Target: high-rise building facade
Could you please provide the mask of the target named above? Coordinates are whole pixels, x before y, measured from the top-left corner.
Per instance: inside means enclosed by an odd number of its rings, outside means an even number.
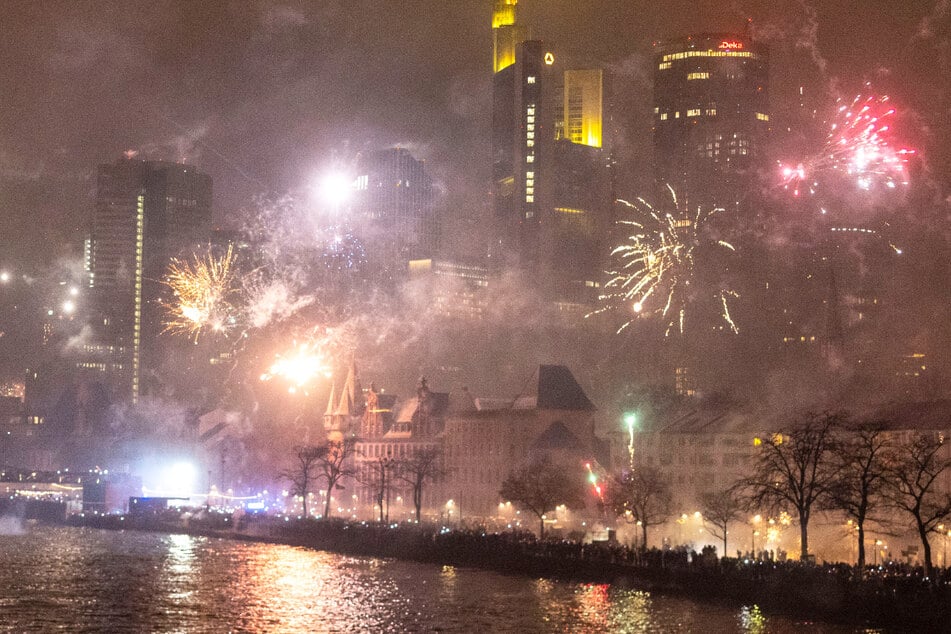
[[[654,51],[653,140],[655,177],[661,187],[669,184],[688,205],[719,206],[729,210],[744,206],[744,196],[749,191],[755,169],[763,164],[769,127],[768,70],[768,48],[746,36],[730,34],[700,34],[656,45]]]
[[[496,232],[491,254],[499,260],[512,261],[528,272],[549,298],[563,305],[590,305],[597,293],[602,267],[608,191],[602,133],[603,76],[600,70],[565,70],[564,64],[539,40],[515,41],[514,56],[500,54],[500,40],[508,47],[510,37],[520,38],[525,32],[516,24],[516,0],[498,3],[493,21],[496,54],[494,63],[492,129],[493,192]],[[503,8],[505,20],[498,19]]]
[[[388,284],[407,279],[410,261],[434,258],[437,247],[438,234],[434,186],[423,162],[414,158],[408,150],[401,148],[393,148],[367,154],[359,161],[350,218],[354,232],[365,249],[369,276],[377,282]]]
[[[143,391],[145,378],[157,364],[158,346],[157,340],[161,330],[162,279],[172,258],[188,255],[211,236],[212,182],[210,177],[197,171],[193,166],[162,161],[148,161],[124,158],[114,163],[99,165],[95,208],[92,216],[86,254],[87,284],[91,298],[91,322],[94,340],[85,345],[79,367],[92,372],[110,386],[114,399],[135,403]]]

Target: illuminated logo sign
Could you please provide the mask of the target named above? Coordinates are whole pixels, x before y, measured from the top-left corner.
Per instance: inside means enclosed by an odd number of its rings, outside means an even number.
[[[718,48],[722,50],[741,50],[745,47],[741,41],[725,40],[719,44]]]
[[[554,62],[554,57],[553,53],[547,51],[544,57],[544,61],[546,65],[552,65]]]

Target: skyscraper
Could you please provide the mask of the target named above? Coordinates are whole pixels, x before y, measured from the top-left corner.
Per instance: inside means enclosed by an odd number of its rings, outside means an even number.
[[[492,124],[493,190],[496,232],[491,254],[498,259],[512,261],[529,273],[548,298],[564,306],[589,304],[595,298],[600,278],[607,205],[607,181],[602,146],[602,73],[599,69],[567,70],[554,53],[538,40],[520,40],[524,32],[516,22],[516,0],[498,2],[493,18],[495,45]],[[509,54],[510,37],[518,38],[514,45],[514,57]]]
[[[403,280],[408,276],[410,261],[433,258],[437,247],[438,229],[435,209],[433,183],[422,162],[414,158],[407,149],[393,148],[368,154],[359,161],[350,219],[354,232],[365,248],[370,278],[380,283],[389,284]]]
[[[763,163],[769,126],[768,73],[768,49],[746,36],[730,34],[700,34],[654,46],[654,151],[655,177],[660,186],[671,185],[690,206],[711,205],[721,206],[729,210],[744,206],[744,195],[750,190],[754,169]]]
[[[109,385],[115,399],[135,403],[143,391],[144,378],[157,367],[159,350],[157,339],[161,329],[161,309],[162,279],[172,258],[181,255],[189,255],[193,249],[209,239],[212,207],[212,179],[188,165],[159,161],[148,161],[124,158],[114,163],[99,165],[96,204],[91,220],[86,256],[87,282],[92,299],[93,341],[85,345],[79,367],[91,371]]]

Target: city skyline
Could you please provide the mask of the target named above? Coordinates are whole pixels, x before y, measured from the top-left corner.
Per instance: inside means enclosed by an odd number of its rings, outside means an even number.
[[[117,19],[106,24],[96,17],[109,3],[23,5],[9,12],[5,81],[17,89],[4,109],[1,136],[6,207],[32,207],[47,221],[63,220],[64,229],[45,229],[59,241],[70,236],[88,210],[94,166],[131,149],[150,159],[186,160],[210,174],[217,184],[216,219],[221,224],[263,192],[300,191],[335,163],[349,164],[362,152],[399,145],[427,162],[446,207],[463,210],[461,222],[489,214],[486,193],[492,43],[490,27],[491,1],[452,4],[422,2],[375,12],[369,21],[370,5],[349,9],[330,3],[318,9],[275,3],[196,8],[173,2],[145,10],[114,6]],[[849,12],[848,3],[794,4],[776,11],[759,2],[741,3],[728,10],[713,4],[679,3],[659,11],[628,2],[601,3],[598,11],[573,5],[522,0],[519,21],[578,65],[603,66],[618,79],[616,93],[624,114],[619,150],[632,181],[625,189],[640,190],[647,171],[640,167],[650,151],[643,134],[650,126],[650,63],[652,43],[699,32],[746,30],[749,17],[753,36],[771,46],[773,108],[781,125],[800,84],[813,96],[838,90],[850,96],[868,79],[896,98],[925,131],[926,139],[912,139],[923,149],[936,181],[948,183],[947,131],[939,122],[948,104],[948,73],[933,73],[932,60],[947,70],[948,8],[942,3],[913,3],[891,12],[885,3],[866,4],[864,11]],[[4,234],[30,239],[21,218],[5,218]]]
[[[797,310],[806,314],[787,319],[781,318],[784,344],[796,339],[828,349],[828,334],[840,328],[838,312],[850,312],[845,316],[850,323],[862,319],[864,314],[888,312],[897,323],[907,324],[908,336],[898,339],[881,329],[864,332],[865,341],[892,341],[892,347],[880,357],[908,357],[924,351],[929,358],[944,364],[941,332],[931,332],[920,318],[930,312],[929,307],[940,304],[947,289],[933,283],[928,287],[927,279],[940,281],[940,270],[927,268],[928,250],[924,242],[914,243],[923,232],[932,232],[936,240],[944,233],[939,220],[943,203],[936,200],[941,191],[940,173],[931,170],[932,156],[938,156],[943,146],[934,142],[912,147],[920,148],[914,159],[915,176],[910,187],[914,197],[910,203],[904,198],[905,188],[899,188],[898,195],[880,196],[877,192],[829,199],[838,205],[829,216],[832,226],[816,213],[823,203],[819,200],[798,202],[793,196],[786,196],[778,170],[771,163],[777,156],[785,161],[805,160],[807,152],[816,152],[816,147],[809,147],[808,138],[821,133],[833,111],[830,94],[825,94],[839,79],[829,69],[832,58],[821,55],[819,33],[805,27],[821,25],[820,16],[804,4],[796,15],[767,15],[762,22],[756,19],[756,7],[751,7],[753,22],[739,21],[738,43],[750,33],[770,49],[770,107],[758,106],[756,125],[772,127],[772,148],[768,159],[761,153],[755,166],[758,186],[765,190],[761,196],[751,197],[756,222],[744,223],[746,244],[738,244],[740,255],[727,262],[724,271],[737,282],[737,273],[757,271],[760,276],[746,280],[746,287],[730,285],[730,280],[707,279],[707,283],[720,285],[720,292],[712,295],[717,306],[712,306],[714,312],[723,312],[723,321],[735,332],[759,328],[758,338],[744,335],[745,348],[729,350],[735,347],[730,340],[721,338],[728,346],[716,351],[695,337],[684,345],[704,344],[691,353],[712,366],[706,371],[712,378],[722,373],[711,363],[721,356],[742,362],[726,362],[732,369],[747,365],[750,377],[762,372],[754,369],[753,359],[762,360],[759,350],[764,350],[779,340],[775,316],[769,316],[768,310]],[[618,51],[635,51],[627,55],[629,60],[636,59],[639,68],[632,76],[632,67],[625,70],[619,64],[617,56],[613,59],[604,51],[605,43],[585,40],[585,23],[578,22],[577,33],[563,32],[563,39],[530,40],[535,64],[553,71],[552,79],[539,82],[536,86],[545,86],[546,96],[539,93],[544,102],[559,103],[548,116],[539,119],[539,153],[552,143],[552,131],[543,127],[553,128],[557,139],[570,133],[565,127],[578,126],[570,121],[570,109],[581,107],[585,115],[605,130],[594,142],[590,138],[580,144],[558,141],[551,147],[567,158],[570,155],[561,149],[573,148],[571,158],[549,175],[539,170],[539,183],[557,182],[564,192],[552,197],[553,189],[538,191],[539,201],[547,208],[536,216],[527,200],[535,196],[534,170],[519,174],[516,191],[524,207],[505,221],[511,224],[505,229],[513,236],[521,234],[515,241],[521,241],[524,258],[526,252],[531,260],[534,251],[545,253],[545,258],[535,266],[547,274],[561,266],[574,278],[573,284],[582,286],[590,302],[602,281],[596,278],[598,258],[607,259],[612,244],[600,235],[604,227],[596,228],[594,241],[576,239],[581,229],[591,231],[591,221],[587,217],[600,214],[607,216],[620,212],[603,210],[591,215],[590,210],[601,204],[594,200],[608,184],[584,187],[585,181],[593,182],[594,172],[586,165],[610,161],[612,194],[633,197],[646,196],[656,201],[649,191],[660,184],[651,182],[652,163],[656,162],[657,147],[651,148],[650,120],[666,115],[677,118],[679,106],[671,104],[672,111],[662,113],[650,90],[654,77],[668,73],[657,69],[657,40],[626,42]],[[231,161],[222,172],[222,162],[227,158],[210,143],[211,131],[190,147],[200,151],[190,154],[184,146],[178,158],[215,178],[215,219],[229,229],[242,229],[252,236],[251,242],[258,253],[254,257],[257,272],[268,272],[257,286],[258,300],[268,300],[251,308],[264,310],[265,317],[252,317],[254,327],[258,328],[274,320],[274,296],[267,294],[280,291],[290,315],[302,307],[320,304],[316,300],[318,279],[328,281],[327,275],[304,270],[321,259],[329,269],[366,256],[358,236],[331,235],[343,226],[334,220],[328,226],[325,214],[349,209],[349,205],[329,204],[318,194],[328,174],[346,175],[346,178],[358,178],[363,164],[387,145],[371,134],[364,135],[362,147],[332,148],[326,156],[295,165],[308,171],[306,178],[286,189],[274,191],[262,181],[246,191],[243,204],[247,207],[236,209],[227,202],[231,198],[242,201],[242,187],[235,187],[235,177],[247,183],[248,170]],[[442,239],[443,249],[438,255],[443,262],[480,266],[485,254],[494,255],[487,245],[492,231],[486,226],[502,197],[491,190],[508,179],[510,175],[492,185],[490,145],[500,129],[512,128],[504,133],[519,141],[512,157],[517,164],[530,158],[525,152],[534,150],[535,138],[521,139],[520,135],[534,136],[535,114],[519,116],[534,119],[530,124],[520,120],[500,126],[487,125],[493,107],[486,96],[477,97],[483,101],[467,115],[473,131],[479,132],[470,147],[464,137],[454,137],[452,131],[441,142],[452,152],[465,152],[464,163],[433,158],[419,163],[433,179],[435,221],[426,231],[431,231],[438,225],[442,234],[427,239]],[[636,382],[657,382],[660,375],[667,381],[667,369],[657,359],[671,356],[662,343],[659,351],[644,346],[652,334],[643,327],[638,339],[624,340],[615,351],[606,338],[599,346],[605,350],[585,349],[584,343],[574,349],[556,346],[557,337],[549,337],[543,345],[527,341],[516,347],[480,355],[481,360],[474,360],[472,354],[458,351],[447,340],[430,350],[428,361],[413,361],[420,369],[434,365],[454,368],[442,380],[478,380],[475,378],[497,363],[512,364],[512,359],[525,357],[520,363],[530,363],[556,360],[590,368],[590,374],[580,369],[585,381],[602,382],[608,374],[613,381],[625,372],[634,372],[628,379]],[[924,288],[892,296],[887,309],[853,310],[854,306],[873,301],[877,305],[884,287],[879,280],[863,280],[864,257],[873,257],[852,244],[839,252],[853,253],[847,266],[852,277],[858,271],[857,288],[847,285],[842,274],[822,263],[826,260],[816,249],[828,241],[824,236],[829,230],[853,233],[835,234],[845,237],[858,231],[890,246],[900,254],[902,247],[912,246],[900,277],[896,266],[895,280],[913,279]],[[544,332],[553,318],[561,319],[544,308],[545,291],[539,292],[538,280],[518,278],[518,271],[497,267],[495,275],[503,275],[492,281],[493,290],[481,298],[471,295],[471,290],[452,289],[441,290],[441,302],[448,298],[465,298],[485,316],[486,332],[482,334],[491,339],[494,328],[516,322],[524,330]],[[85,229],[88,202],[82,194],[72,197],[67,205],[58,205],[49,211],[67,220],[72,214],[76,229],[72,234],[70,224],[59,223],[61,233],[68,234],[58,239],[52,238],[46,222],[25,223],[16,213],[2,217],[9,224],[22,224],[22,231],[3,232],[10,244],[4,244],[3,256],[16,265],[18,254],[28,252],[23,261],[39,251],[30,246],[33,235],[42,235],[45,247],[43,262],[57,261],[50,250],[68,251],[68,242],[75,252]],[[431,300],[411,283],[400,288],[400,292],[411,294],[410,304],[427,318],[408,318],[406,315],[376,314],[369,305],[352,304],[348,313],[356,319],[350,321],[336,321],[341,331],[350,329],[348,344],[356,347],[351,321],[359,320],[364,310],[363,322],[386,319],[380,324],[389,332],[390,343],[410,350],[410,342],[426,339],[439,319],[424,308]],[[262,54],[289,34],[315,26],[309,16],[281,4],[255,5],[247,13],[242,6],[233,9],[246,20],[256,19],[263,31],[248,31],[261,37],[251,38],[247,46],[259,46]],[[568,9],[556,5],[543,10],[531,1],[518,4],[518,37],[513,37],[512,46],[521,50],[520,40],[526,37],[544,37],[558,32]],[[90,186],[80,172],[65,172],[66,177],[49,170],[56,182],[50,182],[42,174],[7,189],[7,192],[27,208],[32,198],[38,197],[54,200],[67,192],[58,185],[73,175],[72,187]],[[924,11],[918,19],[906,14],[896,16],[896,24],[914,25],[910,38],[924,46],[929,42],[940,43],[943,5],[936,5],[933,12]],[[491,78],[496,95],[513,102],[505,92],[498,90],[509,83],[510,69],[497,63],[499,73],[481,54],[465,61],[468,65],[475,58],[486,64],[474,75],[467,75],[465,70],[454,76],[452,81],[467,81],[467,87],[478,87],[482,78]],[[185,8],[180,16],[182,33],[192,33],[195,46],[209,53],[209,63],[218,59],[217,32],[208,37],[196,33],[200,26]],[[812,284],[808,295],[801,294],[795,285],[776,284],[788,270],[793,270],[793,257],[811,261],[806,279],[823,280]],[[409,67],[392,78],[380,76],[379,81],[365,85],[365,98],[349,95],[364,107],[374,104],[373,92],[389,84],[391,79],[400,85],[400,78],[412,76],[417,81],[427,76],[417,67],[414,74]],[[901,142],[907,141],[901,133],[920,126],[936,139],[920,121],[921,115],[895,97],[892,100],[900,108],[900,115],[893,117]],[[570,230],[572,235],[559,235],[560,227],[535,236],[524,226],[541,218],[543,213],[553,214],[566,231]],[[790,81],[805,66],[813,65],[819,72],[808,85],[796,89],[794,102],[787,101],[791,88]],[[318,311],[295,324],[296,332],[285,329],[280,336],[301,336],[302,329],[319,323],[333,323],[336,319]],[[479,7],[484,38],[479,49],[491,51],[492,2]],[[435,145],[399,144],[399,151],[420,160],[428,156]],[[723,23],[736,23],[736,12],[709,16],[699,33],[715,30],[713,27]],[[766,261],[749,259],[756,248],[773,255],[779,266],[773,268],[770,279],[761,265]],[[787,293],[781,302],[749,291],[764,283]],[[141,150],[130,149],[127,155],[148,160],[167,151],[154,144]],[[749,380],[733,377],[731,380],[709,383],[708,391],[737,388]],[[444,111],[446,104],[437,99],[427,106],[417,102],[417,115]],[[574,300],[569,309],[576,318],[595,308],[593,304]],[[377,113],[380,124],[406,108],[386,106]],[[785,19],[798,35],[792,39],[772,27]],[[683,114],[686,122],[696,123],[699,119],[718,119],[713,109],[702,117],[692,117],[689,108]],[[819,312],[830,315],[819,326],[815,318],[807,314],[815,311],[815,305],[830,304]],[[910,310],[918,315],[911,323],[897,308],[907,305],[910,296],[914,302]],[[467,359],[467,363],[484,366],[479,370],[459,371],[460,361],[449,361],[449,358]],[[326,113],[311,112],[314,131],[327,123],[321,118]],[[319,14],[323,20],[344,19],[347,15],[330,11]],[[448,14],[444,11],[423,12],[427,19],[438,21]],[[182,67],[179,79],[186,81],[197,71],[190,66]],[[328,89],[340,81],[350,81],[337,72],[328,77]],[[130,28],[149,15],[132,16],[121,28]],[[148,69],[149,73],[166,73],[173,67],[160,64]],[[372,66],[381,74],[393,60],[382,60]],[[459,7],[458,19],[469,19],[470,5]],[[58,261],[58,269],[79,259],[76,255]],[[142,125],[155,125],[155,118],[145,111]],[[727,244],[736,237],[732,228],[720,238]],[[152,53],[152,40],[145,39],[141,52]],[[100,62],[108,58],[108,49],[94,51]],[[317,243],[300,231],[301,226],[314,231]],[[415,47],[409,47],[407,61],[421,55]],[[675,46],[684,36],[683,32],[666,39]],[[96,72],[97,67],[84,58],[85,72]],[[631,369],[631,352],[644,356]],[[658,33],[676,30],[674,24],[657,27]],[[636,151],[628,138],[637,136],[641,147]],[[880,95],[881,86],[859,86]],[[484,343],[470,342],[469,349],[484,349]],[[519,88],[513,100],[517,107],[523,99]],[[677,229],[669,236],[677,241],[677,234],[682,234],[686,226]],[[562,301],[557,310],[566,314],[569,304]],[[374,361],[376,371],[386,370],[384,362]],[[838,274],[841,290],[830,290]],[[303,121],[301,111],[286,121]],[[381,351],[362,351],[364,356],[379,356]],[[463,177],[451,177],[452,169],[465,173]],[[302,44],[298,53],[302,55],[312,51]],[[221,82],[233,80],[227,72],[221,76]],[[601,105],[603,126],[595,114]],[[848,361],[853,365],[865,362],[861,357]],[[360,121],[360,107],[350,113]],[[800,240],[798,248],[789,249],[791,241]],[[603,7],[606,12],[621,10],[610,5]],[[900,214],[912,220],[910,223],[899,222]],[[280,104],[272,103],[275,116],[280,111]],[[172,20],[172,14],[160,13],[163,20]],[[247,139],[264,132],[248,131]],[[736,302],[736,295],[744,294],[744,303]],[[527,76],[515,84],[527,82],[536,76]],[[314,96],[315,104],[322,99],[323,92]],[[359,326],[357,332],[366,332],[366,323]],[[17,179],[17,173],[8,171],[5,175]],[[385,42],[373,42],[383,51]],[[669,71],[679,77],[682,68]],[[400,384],[410,382],[405,376],[399,378]],[[735,323],[730,310],[738,310]],[[605,367],[617,364],[618,368],[605,371]],[[698,84],[703,82],[690,82],[690,75],[684,84]],[[460,51],[465,50],[465,41],[460,42]],[[569,107],[571,99],[581,102]],[[290,274],[291,280],[277,278]],[[603,100],[599,86],[605,87]],[[200,97],[197,87],[191,93]],[[287,147],[300,147],[302,141]],[[718,217],[726,219],[730,214],[720,214]],[[601,266],[610,267],[612,264],[604,261]],[[714,231],[725,230],[714,224]],[[325,247],[317,242],[329,240]],[[34,230],[37,225],[47,233]],[[550,162],[541,154],[542,163]],[[608,355],[597,360],[598,353]],[[313,248],[324,251],[315,255]],[[402,106],[398,99],[391,104]],[[243,40],[232,45],[241,47]],[[308,106],[309,100],[298,102]],[[336,137],[328,135],[328,143]],[[785,367],[776,368],[777,371],[786,371]],[[727,301],[737,306],[731,309]]]
[[[0,306],[0,562],[13,576],[0,593],[25,623],[97,622],[255,627],[245,611],[300,617],[285,629],[420,629],[432,608],[414,608],[392,580],[404,576],[436,606],[498,591],[524,599],[522,606],[454,619],[448,629],[533,631],[566,620],[607,632],[635,623],[728,631],[703,610],[654,606],[665,591],[735,603],[730,623],[738,630],[784,629],[767,611],[864,627],[947,624],[951,597],[951,172],[951,0],[648,2],[644,0],[324,0],[155,0],[40,0],[10,5],[0,47]],[[330,560],[305,561],[308,548],[346,553],[361,577],[387,579],[389,591],[345,583],[362,614],[335,612],[323,591],[349,574]],[[248,552],[282,599],[268,600],[240,562]],[[587,584],[561,599],[553,593],[560,575]],[[506,573],[470,587],[469,565]],[[400,558],[416,560],[417,573],[398,573]],[[534,580],[527,590],[510,584],[522,572]]]

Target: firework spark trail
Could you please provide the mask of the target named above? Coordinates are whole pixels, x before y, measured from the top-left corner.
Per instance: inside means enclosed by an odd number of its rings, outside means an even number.
[[[605,306],[591,314],[630,308],[635,316],[625,320],[616,332],[621,333],[632,324],[635,318],[645,312],[659,314],[667,319],[665,337],[676,327],[680,333],[684,333],[691,284],[695,282],[697,271],[695,253],[698,246],[708,244],[734,251],[733,246],[724,241],[704,242],[702,235],[706,221],[722,209],[716,208],[706,212],[699,209],[692,216],[680,207],[675,191],[668,185],[673,207],[673,212],[662,212],[640,197],[634,204],[618,198],[618,202],[634,210],[643,220],[621,220],[619,224],[633,227],[635,231],[629,238],[629,242],[616,247],[611,254],[619,260],[619,269],[608,273],[612,276],[605,286],[610,290],[601,296]],[[739,332],[730,315],[729,300],[738,296],[733,290],[718,290],[718,296],[722,308],[721,315],[734,334]],[[660,298],[659,305],[648,311],[655,295]]]
[[[223,332],[235,324],[235,309],[231,301],[236,292],[233,273],[235,258],[233,246],[229,245],[225,253],[217,257],[210,248],[203,255],[195,254],[190,262],[176,259],[170,263],[164,284],[172,290],[175,302],[165,304],[166,310],[165,332],[189,335],[195,342],[203,331]]]
[[[915,154],[915,150],[895,147],[891,138],[890,120],[896,113],[887,96],[857,95],[850,104],[843,104],[840,99],[823,147],[817,154],[794,166],[780,163],[781,185],[797,197],[806,190],[813,195],[824,179],[834,174],[843,174],[853,179],[858,188],[867,191],[879,185],[894,190],[899,184],[907,185],[906,166],[909,156]]]

